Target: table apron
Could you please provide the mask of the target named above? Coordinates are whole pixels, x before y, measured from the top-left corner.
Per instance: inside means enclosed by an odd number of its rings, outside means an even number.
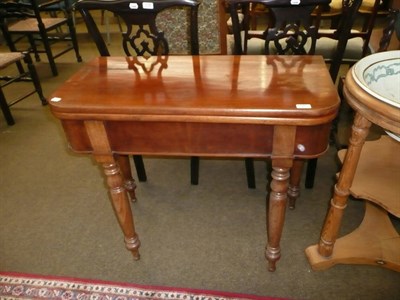
[[[272,156],[274,130],[278,125],[250,124],[207,123],[163,122],[116,121],[103,121],[110,148],[113,153],[126,154],[161,155],[179,155],[235,157],[268,157]],[[320,156],[327,150],[328,145],[331,122],[310,126],[294,126],[296,132],[291,157],[308,158]],[[63,127],[72,150],[76,152],[83,152],[90,153],[94,152],[85,127],[85,120],[62,120]]]

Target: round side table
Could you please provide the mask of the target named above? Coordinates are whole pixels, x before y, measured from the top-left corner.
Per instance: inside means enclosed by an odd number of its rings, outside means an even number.
[[[338,264],[364,264],[380,266],[400,272],[400,237],[390,220],[387,211],[400,219],[400,162],[398,156],[400,152],[400,143],[388,136],[382,136],[378,141],[365,142],[372,122],[386,130],[390,131],[396,135],[400,135],[400,109],[384,102],[372,96],[360,87],[353,78],[351,69],[346,76],[344,88],[344,95],[348,103],[356,112],[348,149],[339,152],[339,157],[343,163],[341,171],[334,189],[334,194],[322,229],[319,243],[306,248],[306,255],[311,265],[313,270],[323,270]],[[338,239],[337,238],[344,210],[350,194],[355,197],[366,200],[366,208],[364,218],[360,226],[351,233]]]

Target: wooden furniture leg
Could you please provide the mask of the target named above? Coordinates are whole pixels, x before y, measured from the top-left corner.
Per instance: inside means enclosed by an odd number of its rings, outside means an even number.
[[[300,194],[300,184],[302,172],[305,161],[303,160],[295,160],[294,159],[292,168],[290,172],[290,178],[288,190],[289,208],[290,209],[294,209],[295,207],[296,201]]]
[[[146,173],[144,164],[143,159],[141,155],[133,155],[133,159],[135,166],[139,182],[146,182],[147,180],[147,175]]]
[[[248,188],[251,189],[255,189],[256,187],[255,179],[254,162],[253,158],[245,158],[246,177],[247,179]],[[192,156],[190,160],[190,172],[191,184],[194,185],[198,185],[199,181],[199,157],[196,157]]]
[[[246,174],[248,186],[249,189],[256,189],[255,178],[254,162],[253,158],[245,158],[245,162]]]
[[[125,246],[132,253],[134,260],[138,260],[141,257],[138,250],[140,243],[138,236],[135,231],[132,212],[131,209],[128,196],[124,187],[124,182],[123,177],[116,161],[111,157],[109,157],[109,161],[104,162],[103,158],[96,160],[102,164],[110,192],[112,205],[116,216],[124,235]]]
[[[272,172],[271,193],[270,191],[268,214],[267,221],[268,219],[268,243],[266,247],[265,255],[268,261],[268,270],[272,272],[276,270],[276,263],[281,257],[280,241],[283,229],[287,200],[288,183],[290,175],[290,167],[283,168],[275,166],[280,162],[273,161]]]
[[[334,189],[334,195],[331,201],[331,205],[326,218],[322,231],[318,247],[318,253],[325,257],[331,256],[338,233],[344,210],[347,204],[347,200],[350,193],[349,189],[351,187],[357,166],[363,145],[368,134],[371,122],[358,113],[356,113],[352,129],[352,133],[349,142],[349,146],[338,181]]]
[[[358,228],[351,233],[341,238],[336,241],[334,250],[331,257],[326,258],[318,254],[316,245],[310,247],[306,249],[306,254],[309,260],[313,270],[323,270],[331,267],[337,264],[360,264],[377,265],[400,272],[400,236],[393,226],[386,210],[366,200],[366,209],[363,221]]]
[[[305,187],[308,189],[312,189],[314,185],[318,159],[316,158],[308,160],[306,175],[305,183]]]
[[[193,185],[198,185],[199,181],[199,157],[191,157],[190,160],[190,169],[191,175],[190,173],[191,183]]]
[[[126,167],[129,162],[127,156],[122,156],[115,158],[111,150],[108,140],[106,131],[103,122],[99,121],[85,121],[85,127],[90,141],[93,148],[93,153],[96,161],[102,165],[111,197],[111,202],[116,216],[124,235],[125,246],[132,254],[134,259],[138,260],[140,256],[138,249],[140,245],[140,241],[136,233],[128,195],[126,191],[124,178],[122,173],[127,171]],[[121,171],[120,166],[117,161],[123,166]]]
[[[283,229],[288,195],[287,196],[290,174],[290,170],[293,165],[293,154],[296,132],[296,126],[275,126],[274,129],[272,157],[271,188],[269,199],[267,222],[268,240],[265,251],[265,255],[268,262],[268,270],[272,272],[276,270],[276,263],[281,257],[280,241]]]
[[[124,180],[124,186],[128,193],[132,202],[136,202],[137,200],[135,192],[136,186],[135,182],[132,176],[129,159],[130,158],[126,155],[118,155],[117,154],[116,159],[121,170]]]
[[[15,124],[15,121],[11,113],[9,106],[7,102],[4,94],[1,88],[0,89],[0,107],[2,111],[8,125],[10,125],[10,126]]]

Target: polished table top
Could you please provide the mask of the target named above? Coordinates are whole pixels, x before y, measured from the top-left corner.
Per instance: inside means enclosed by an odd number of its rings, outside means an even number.
[[[149,73],[137,64],[137,59],[130,57],[100,57],[84,65],[82,69],[57,90],[54,96],[61,98],[59,102],[51,102],[52,111],[57,117],[77,119],[98,116],[109,119],[129,120],[136,119],[147,120],[156,117],[163,120],[178,120],[215,122],[226,119],[230,122],[248,122],[266,124],[272,117],[275,125],[282,118],[286,124],[289,119],[301,121],[303,125],[321,124],[336,113],[339,102],[338,97],[322,57],[316,56],[295,56],[282,58],[277,56],[168,56],[164,62],[166,66],[159,72],[157,66]],[[144,67],[150,68],[152,59]]]
[[[125,237],[125,244],[135,259],[139,258],[139,238],[135,231],[127,191],[132,199],[136,198],[133,181],[127,154],[241,157],[272,157],[271,188],[268,213],[268,242],[265,254],[269,263],[269,270],[274,271],[276,262],[280,257],[279,243],[282,232],[287,199],[294,202],[298,195],[303,159],[320,156],[327,150],[331,123],[336,116],[339,105],[339,98],[324,61],[320,56],[219,56],[172,56],[146,60],[129,57],[100,57],[84,65],[81,69],[54,92],[49,104],[53,113],[61,121],[66,135],[72,149],[77,152],[91,153],[103,167],[116,215]]]

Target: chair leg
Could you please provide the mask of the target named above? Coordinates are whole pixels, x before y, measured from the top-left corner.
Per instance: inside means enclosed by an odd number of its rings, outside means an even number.
[[[55,62],[54,56],[53,56],[49,40],[47,34],[46,29],[39,26],[40,36],[42,42],[45,50],[46,55],[52,71],[53,76],[57,76],[58,74],[57,68]],[[30,41],[32,47],[34,47],[35,57],[37,53],[36,47],[33,40],[33,45],[31,39],[32,39],[32,35],[28,35],[28,37]],[[37,57],[36,57],[36,61],[39,58]]]
[[[5,44],[8,45],[9,50],[12,52],[19,52],[16,48],[16,47],[13,40],[11,36],[7,31],[3,30],[2,31],[3,37],[5,41]],[[21,61],[17,61],[16,63],[18,71],[21,74],[25,73],[25,71]],[[28,38],[29,42],[31,45],[31,41],[29,35]],[[35,54],[36,56],[36,53]]]
[[[15,124],[15,122],[8,105],[1,87],[0,88],[0,106],[7,123],[10,126]]]
[[[140,182],[144,182],[147,180],[147,176],[145,170],[143,159],[141,155],[133,155],[133,158],[137,174],[138,178],[138,179]]]
[[[30,75],[36,91],[41,101],[42,105],[46,105],[47,103],[47,101],[43,94],[43,93],[39,78],[37,74],[36,69],[33,64],[32,60],[29,54],[30,53],[24,53],[24,60],[27,65]]]
[[[318,159],[316,158],[308,160],[308,161],[306,173],[305,186],[308,190],[309,189],[313,188],[315,179],[317,164]]]
[[[191,157],[190,161],[191,175],[191,184],[194,185],[198,185],[199,181],[199,157]]]
[[[25,72],[24,68],[21,62],[22,61],[18,61],[17,63],[16,61],[16,64],[18,71],[20,74],[24,74]]]
[[[28,34],[27,36],[30,46],[31,47],[30,52],[33,52],[35,57],[36,62],[40,62],[41,61],[40,57],[39,52],[36,45],[35,40],[32,34]]]
[[[74,24],[74,19],[72,18],[68,18],[67,24],[68,22],[69,31],[71,38],[76,57],[78,62],[82,62],[82,59],[79,52],[79,48],[77,38],[76,32]]]
[[[254,162],[253,158],[245,158],[245,164],[247,180],[248,188],[250,189],[254,189],[256,188],[255,179]]]
[[[254,162],[252,158],[246,158],[245,161],[246,172],[247,178],[248,188],[254,189],[256,187],[255,182]],[[191,157],[191,184],[194,185],[198,185],[199,181],[199,157]]]
[[[50,67],[52,71],[53,76],[57,76],[58,74],[58,72],[52,52],[49,40],[48,39],[46,33],[45,34],[41,34],[43,43]]]

